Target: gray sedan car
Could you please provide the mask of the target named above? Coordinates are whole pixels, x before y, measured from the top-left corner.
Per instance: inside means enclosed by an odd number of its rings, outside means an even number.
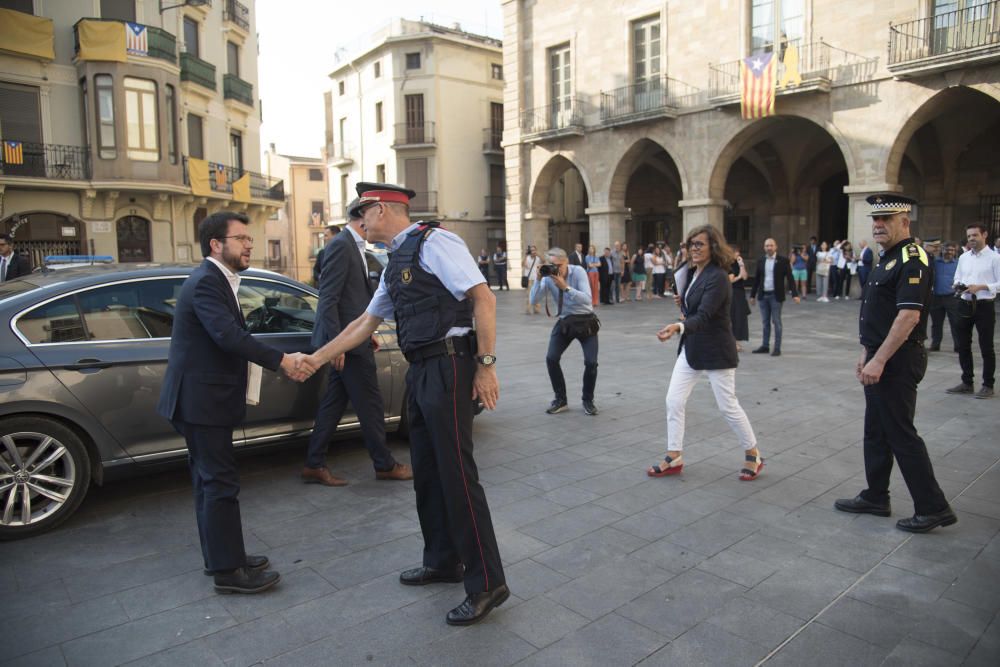
[[[0,285],[0,355],[0,541],[44,532],[70,516],[80,506],[89,486],[186,460],[185,442],[155,410],[166,365],[174,307],[183,282],[194,267],[190,265],[118,265],[67,269],[32,275]],[[272,272],[252,269],[243,272],[238,297],[251,333],[284,352],[311,351],[310,341],[318,302],[317,292],[311,287]],[[302,385],[265,369],[260,403],[247,408],[246,420],[233,434],[239,450],[284,443],[310,434],[326,374],[318,374]],[[380,346],[376,359],[388,430],[405,429],[405,360],[398,347],[394,326],[384,323],[375,335]],[[349,433],[359,428],[355,414],[346,414],[337,433]],[[368,257],[374,279],[381,267],[376,255]]]

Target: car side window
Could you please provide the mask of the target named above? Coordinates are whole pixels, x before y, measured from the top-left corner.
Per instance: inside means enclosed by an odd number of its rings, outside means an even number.
[[[171,333],[174,307],[183,282],[182,278],[152,279],[110,285],[81,292],[77,296],[89,339],[96,341],[148,339],[153,338],[169,338]]]
[[[282,283],[251,278],[242,278],[238,292],[239,302],[250,333],[311,333],[315,323],[315,317],[318,304],[318,297],[296,287]]]
[[[74,296],[68,296],[35,308],[20,317],[16,326],[21,335],[31,344],[62,343],[83,341],[87,340],[81,317]]]

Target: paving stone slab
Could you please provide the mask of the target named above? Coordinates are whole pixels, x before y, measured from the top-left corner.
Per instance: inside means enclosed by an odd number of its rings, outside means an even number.
[[[642,667],[651,667],[655,665],[698,665],[728,667],[753,666],[768,653],[759,645],[725,631],[717,626],[703,623],[695,626],[640,663]]]
[[[532,655],[521,664],[527,667],[564,667],[568,665],[583,667],[605,667],[609,665],[636,664],[660,648],[666,642],[656,632],[615,614],[608,614]]]

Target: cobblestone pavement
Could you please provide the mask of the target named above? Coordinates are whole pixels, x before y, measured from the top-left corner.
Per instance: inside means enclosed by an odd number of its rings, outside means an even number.
[[[656,342],[654,331],[677,314],[668,300],[602,307],[596,418],[584,415],[578,399],[583,356],[574,344],[563,361],[573,399],[569,412],[550,417],[542,412],[551,398],[544,362],[550,321],[523,313],[523,292],[499,293],[500,408],[476,420],[476,451],[513,597],[482,624],[467,628],[448,627],[443,615],[464,597],[460,585],[407,588],[397,583],[398,571],[420,563],[421,545],[411,486],[375,480],[363,446],[356,438],[333,447],[329,464],[352,483],[340,490],[299,483],[303,446],[244,460],[242,504],[248,551],[267,554],[284,578],[274,590],[258,596],[218,596],[202,573],[187,472],[178,470],[93,490],[76,517],[52,534],[0,545],[0,605],[4,620],[0,663],[30,665],[393,665],[408,664],[543,665],[754,665],[1000,664],[1000,472],[999,403],[943,393],[960,378],[954,353],[933,353],[920,392],[917,419],[943,488],[959,514],[959,524],[921,536],[899,532],[893,523],[913,510],[899,475],[893,481],[893,519],[834,512],[833,499],[852,496],[864,486],[861,444],[863,397],[855,378],[857,302],[786,304],[783,357],[742,354],[737,392],[753,423],[767,466],[752,484],[737,480],[743,454],[716,409],[707,382],[700,383],[689,402],[686,468],[678,478],[649,479],[643,471],[665,453],[664,396],[677,344]],[[751,315],[752,346],[760,342],[757,310]],[[405,441],[395,440],[394,453],[408,460]]]

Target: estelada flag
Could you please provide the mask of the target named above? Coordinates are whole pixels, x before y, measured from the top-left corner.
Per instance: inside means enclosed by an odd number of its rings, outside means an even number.
[[[22,142],[14,141],[3,141],[3,159],[5,163],[13,165],[19,165],[23,164],[23,146]]]
[[[126,49],[128,53],[145,56],[148,55],[148,34],[147,27],[144,25],[130,22],[126,22]]]
[[[741,61],[741,111],[743,119],[754,119],[775,115],[774,101],[775,89],[776,60],[773,53],[762,53],[747,57]]]

